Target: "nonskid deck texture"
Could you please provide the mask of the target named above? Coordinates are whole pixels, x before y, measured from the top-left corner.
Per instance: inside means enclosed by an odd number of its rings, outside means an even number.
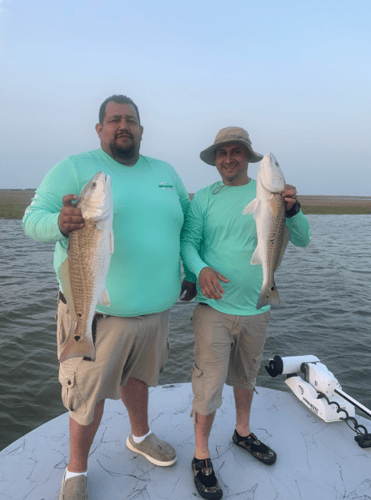
[[[257,436],[277,452],[277,462],[272,466],[266,466],[231,442],[235,421],[235,413],[232,388],[224,387],[223,406],[217,412],[210,440],[211,457],[224,493],[223,499],[250,500],[333,500],[337,499],[362,500],[371,498],[371,448],[361,449],[354,439],[355,433],[343,422],[326,424],[312,413],[290,393],[258,387],[254,399],[250,426]],[[143,457],[129,451],[124,444],[130,428],[126,411],[121,401],[107,401],[102,422],[92,447],[89,462],[88,490],[90,500],[194,500],[198,498],[193,481],[191,464],[194,448],[193,423],[190,417],[192,392],[190,384],[169,385],[151,389],[149,412],[151,430],[173,445],[178,455],[177,464],[166,468],[153,466]],[[34,430],[5,449],[0,454],[0,500],[58,500],[61,478],[69,457],[68,418],[67,413]],[[371,421],[357,416],[358,423],[365,425],[370,433]]]

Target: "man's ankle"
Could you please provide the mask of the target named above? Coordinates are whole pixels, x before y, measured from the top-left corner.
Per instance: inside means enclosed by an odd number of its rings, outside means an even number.
[[[68,479],[78,476],[83,475],[86,477],[87,477],[87,470],[83,472],[75,472],[69,471],[68,467],[67,466],[65,473],[64,479],[65,481]]]
[[[251,432],[250,428],[246,428],[238,427],[236,425],[236,430],[238,434],[242,437],[246,437],[251,434]]]

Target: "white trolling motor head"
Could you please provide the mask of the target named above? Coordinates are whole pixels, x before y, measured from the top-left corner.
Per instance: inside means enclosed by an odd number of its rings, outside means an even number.
[[[295,374],[301,371],[302,364],[308,363],[312,363],[319,362],[319,360],[316,356],[310,355],[299,356],[283,357],[277,355],[269,360],[269,366],[265,368],[271,377],[275,377],[282,374]]]
[[[301,401],[312,411],[326,422],[341,421],[347,413],[352,418],[355,414],[355,410],[354,406],[344,399],[340,394],[342,388],[336,378],[316,356],[310,355],[304,356],[285,357],[275,356],[270,360],[267,369],[268,373],[273,377],[282,374],[286,374],[288,378],[284,381],[300,401]],[[302,373],[304,377],[297,374]]]
[[[310,355],[302,356],[286,357],[282,358],[276,355],[269,363],[269,367],[265,367],[269,373],[273,378],[280,374],[292,375],[301,372],[304,376],[304,380],[310,384],[319,392],[326,395],[328,397],[333,397],[336,389],[341,390],[341,387],[334,375],[327,368],[316,356]]]
[[[276,355],[269,361],[269,365],[265,367],[269,375],[273,377],[283,374],[287,375],[285,382],[297,397],[301,401],[313,412],[326,422],[345,421],[352,421],[354,428],[353,430],[358,433],[355,439],[360,447],[365,448],[371,447],[371,435],[363,425],[359,425],[354,417],[355,413],[355,407],[359,409],[371,418],[371,411],[344,392],[336,378],[316,356],[310,355],[304,356],[282,357]],[[304,378],[297,374],[299,373],[303,374]],[[361,428],[364,433],[359,432]]]

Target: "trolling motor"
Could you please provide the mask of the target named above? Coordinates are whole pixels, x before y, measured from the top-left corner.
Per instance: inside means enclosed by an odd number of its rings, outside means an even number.
[[[371,411],[344,392],[337,379],[317,357],[312,355],[303,356],[281,357],[277,355],[269,360],[269,365],[265,367],[269,375],[273,377],[283,374],[287,375],[285,382],[299,400],[303,402],[310,410],[326,422],[345,421],[350,427],[349,422],[353,424],[353,430],[358,434],[355,438],[360,447],[364,448],[371,447],[371,435],[363,425],[359,425],[355,418],[355,406],[369,417],[371,417]],[[303,377],[297,374],[302,373]]]

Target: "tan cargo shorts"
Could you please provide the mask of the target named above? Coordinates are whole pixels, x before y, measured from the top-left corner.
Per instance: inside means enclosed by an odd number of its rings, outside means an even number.
[[[120,399],[121,395],[120,387],[125,385],[129,377],[138,379],[153,387],[157,385],[159,375],[166,363],[168,352],[168,328],[169,310],[163,312],[133,317],[97,316],[95,334],[96,360],[93,362],[80,357],[70,358],[60,364],[59,375],[59,380],[62,386],[62,402],[69,411],[71,417],[81,425],[89,425],[93,420],[95,407],[98,402],[105,399]],[[58,353],[70,330],[72,321],[66,304],[59,297],[57,316],[57,337]]]
[[[203,415],[209,415],[222,405],[222,392],[224,384],[252,390],[255,386],[257,376],[260,366],[270,318],[270,312],[249,316],[233,315],[222,313],[205,304],[198,304],[194,312],[192,322],[195,339],[194,353],[195,361],[192,372],[192,385],[194,397],[192,405],[192,413],[197,412]]]

